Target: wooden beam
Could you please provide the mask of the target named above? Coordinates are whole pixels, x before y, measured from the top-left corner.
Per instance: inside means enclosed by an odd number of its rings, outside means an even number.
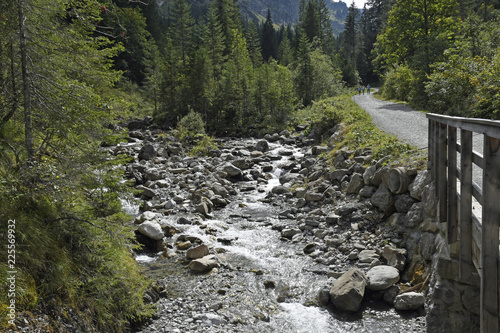
[[[460,238],[459,259],[459,263],[460,267],[459,272],[461,280],[469,278],[472,273],[471,267],[472,257],[472,132],[465,130],[461,130],[461,144],[460,169],[461,173],[460,178],[460,210],[459,214],[460,218],[459,225]]]
[[[480,299],[481,307],[480,324],[482,333],[499,332],[499,308],[498,275],[499,241],[500,213],[500,205],[498,200],[498,196],[500,192],[500,139],[490,137],[485,134],[484,141],[484,153],[485,167],[483,170],[483,193],[482,236],[481,263],[482,268],[481,285],[481,295]]]
[[[457,128],[449,126],[448,129],[448,187],[447,191],[448,197],[447,214],[448,228],[448,243],[451,244],[457,242],[458,238],[458,217],[457,215],[458,211],[457,188],[457,149],[456,145],[457,137]]]
[[[442,123],[437,125],[439,134],[438,139],[438,144],[437,175],[437,181],[439,204],[439,222],[447,222],[447,169],[447,125]]]

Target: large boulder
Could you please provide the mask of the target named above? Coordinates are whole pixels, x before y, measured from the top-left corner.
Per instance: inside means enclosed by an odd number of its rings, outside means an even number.
[[[154,240],[161,240],[164,236],[164,235],[163,231],[159,223],[149,221],[145,221],[138,226],[138,232],[145,236],[146,236]]]
[[[150,160],[157,156],[157,152],[153,145],[149,144],[145,144],[141,149],[138,156],[139,160]]]
[[[376,291],[383,290],[387,289],[392,286],[399,281],[400,276],[398,271],[395,267],[384,265],[379,265],[381,266],[376,266],[372,268],[367,272],[367,276],[369,281],[368,288]]]
[[[367,279],[363,271],[356,269],[350,269],[335,281],[330,290],[330,299],[335,307],[341,310],[355,312],[359,310],[363,299],[367,283]]]

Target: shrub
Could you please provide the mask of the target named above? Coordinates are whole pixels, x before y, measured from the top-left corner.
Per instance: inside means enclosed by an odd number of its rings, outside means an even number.
[[[192,110],[190,110],[188,114],[181,119],[177,125],[178,135],[181,140],[191,139],[199,134],[205,134],[205,124],[203,120],[201,115]]]
[[[397,65],[386,73],[384,78],[385,80],[384,85],[382,91],[382,95],[384,98],[397,100],[411,102],[412,98],[414,94],[414,88],[416,79],[414,74],[410,68],[406,65]]]

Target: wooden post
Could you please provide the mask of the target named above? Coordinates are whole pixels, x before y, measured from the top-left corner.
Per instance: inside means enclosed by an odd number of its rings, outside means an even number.
[[[481,298],[480,296],[481,307],[480,324],[482,333],[499,332],[499,325],[498,321],[499,311],[498,272],[498,268],[500,213],[500,205],[498,201],[498,193],[500,193],[500,139],[492,138],[486,135],[484,137],[484,152],[485,166],[483,170],[483,199],[482,232],[481,267],[482,268],[481,281]]]
[[[434,131],[435,121],[431,119],[428,119],[428,158],[427,169],[431,171],[431,174],[433,178],[434,176],[433,170],[434,166],[434,160],[433,162],[434,154]]]
[[[457,188],[457,146],[456,142],[457,138],[457,128],[448,125],[448,187],[447,191],[448,197],[447,213],[448,229],[448,245],[457,242],[458,238],[458,220],[457,215],[458,211]]]
[[[472,146],[472,132],[465,130],[461,130],[461,160],[460,201],[460,237],[459,260],[460,269],[459,270],[459,278],[462,280],[468,278],[472,275],[472,192],[472,155],[473,151]]]
[[[439,222],[447,222],[447,174],[446,170],[447,166],[447,125],[443,123],[439,123],[437,127],[439,135],[438,138],[438,154],[437,167],[437,181],[439,204]]]

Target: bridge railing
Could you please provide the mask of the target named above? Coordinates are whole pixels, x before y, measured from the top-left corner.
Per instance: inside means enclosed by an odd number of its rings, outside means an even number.
[[[432,114],[427,114],[429,125],[429,159],[432,175],[436,185],[436,194],[439,200],[439,222],[447,222],[447,240],[449,245],[458,243],[459,278],[464,279],[470,277],[475,267],[481,279],[480,316],[481,332],[499,332],[500,291],[498,285],[499,275],[500,179],[500,121],[454,117]],[[473,151],[473,136],[483,135],[482,154]],[[473,176],[473,163],[482,170],[482,177]],[[476,179],[482,180],[477,185]],[[461,157],[457,160],[458,152]]]

